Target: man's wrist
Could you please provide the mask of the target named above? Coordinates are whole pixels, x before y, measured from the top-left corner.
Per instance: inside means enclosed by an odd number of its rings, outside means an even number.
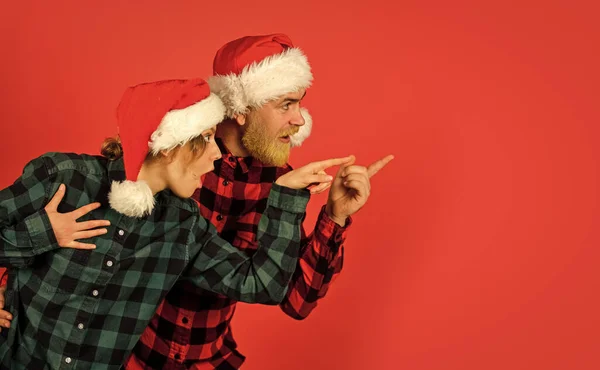
[[[342,227],[344,227],[346,225],[347,217],[341,217],[334,215],[332,211],[331,212],[331,208],[328,204],[325,208],[325,212],[330,219],[337,224]]]

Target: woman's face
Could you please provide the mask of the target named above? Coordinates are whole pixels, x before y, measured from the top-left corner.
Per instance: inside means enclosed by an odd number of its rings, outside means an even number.
[[[182,198],[187,198],[193,195],[196,189],[201,187],[201,176],[213,170],[214,168],[214,161],[221,158],[221,153],[214,139],[215,128],[207,130],[202,133],[206,143],[205,148],[199,156],[197,153],[195,158],[188,144],[181,148],[174,154],[172,159],[166,166],[166,177],[167,187],[176,195]]]

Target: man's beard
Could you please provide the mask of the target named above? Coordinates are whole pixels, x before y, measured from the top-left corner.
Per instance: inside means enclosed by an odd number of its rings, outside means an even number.
[[[263,163],[268,165],[280,167],[286,164],[289,158],[291,146],[289,142],[285,143],[280,141],[279,137],[288,136],[298,132],[299,127],[295,126],[278,133],[274,136],[268,132],[266,125],[255,117],[251,120],[248,120],[245,132],[242,137],[242,142],[244,146],[252,156]]]

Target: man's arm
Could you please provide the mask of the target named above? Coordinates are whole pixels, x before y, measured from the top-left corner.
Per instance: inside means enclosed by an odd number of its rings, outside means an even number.
[[[200,287],[229,297],[234,300],[252,303],[277,304],[283,299],[289,283],[296,268],[302,232],[301,225],[305,217],[305,211],[310,195],[306,188],[312,184],[322,185],[331,182],[333,178],[323,173],[325,169],[348,162],[352,158],[346,157],[314,162],[287,173],[277,179],[271,190],[267,203],[267,208],[259,221],[257,237],[259,247],[251,258],[216,235],[216,229],[211,224],[208,231],[198,239],[202,247],[193,262],[192,269],[187,275]]]
[[[324,206],[319,215],[314,231],[308,236],[303,235],[300,257],[287,293],[280,307],[287,315],[295,319],[301,320],[307,317],[317,305],[319,299],[324,298],[330,286],[342,270],[344,254],[344,244],[351,221],[350,217],[343,228],[335,222],[326,214]]]
[[[51,199],[47,203],[48,193],[55,185],[51,180],[43,158],[37,158],[29,163],[25,168],[22,175],[10,186],[0,191],[0,266],[24,267],[30,264],[34,256],[62,247],[81,249],[93,249],[96,245],[78,242],[77,239],[91,238],[106,233],[107,229],[95,229],[100,226],[106,226],[111,223],[106,220],[96,220],[77,223],[77,219],[99,207],[100,203],[92,203],[67,213],[59,213],[57,209],[65,194],[66,188],[64,184],[59,185],[58,189]]]
[[[280,306],[287,315],[298,320],[306,318],[317,305],[318,300],[324,298],[331,284],[340,273],[343,265],[344,244],[349,226],[352,222],[350,216],[356,213],[366,202],[370,194],[370,178],[392,160],[393,156],[388,156],[375,162],[368,167],[354,166],[354,159],[340,167],[332,183],[327,204],[322,209],[313,233],[303,241],[299,262],[286,295]]]
[[[51,184],[50,177],[43,158],[37,158],[27,164],[21,176],[10,186],[0,191],[0,266],[8,266],[18,268],[24,267],[30,264],[34,256],[52,249],[57,246],[48,215],[44,207],[48,199],[46,191],[49,190]]]

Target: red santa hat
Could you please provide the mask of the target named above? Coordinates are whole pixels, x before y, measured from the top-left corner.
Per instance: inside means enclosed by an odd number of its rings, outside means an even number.
[[[111,207],[124,215],[132,217],[141,217],[152,212],[154,205],[154,197],[150,188],[146,182],[136,180],[148,153],[156,154],[164,150],[168,151],[186,143],[223,120],[225,112],[225,108],[220,98],[211,92],[208,84],[202,79],[191,80],[167,80],[141,84],[127,89],[117,109],[117,117],[126,178],[124,182],[113,182],[108,198]]]
[[[311,68],[305,55],[300,49],[294,46],[290,38],[283,34],[273,34],[258,36],[248,36],[229,42],[218,51],[213,62],[213,69],[214,75],[208,79],[212,91],[220,96],[227,109],[226,115],[231,118],[239,114],[246,114],[248,107],[258,108],[270,101],[290,92],[294,92],[310,87],[313,79]],[[298,133],[291,137],[292,146],[298,146],[309,136],[312,126],[312,119],[307,110],[302,107],[301,112],[305,122]]]

